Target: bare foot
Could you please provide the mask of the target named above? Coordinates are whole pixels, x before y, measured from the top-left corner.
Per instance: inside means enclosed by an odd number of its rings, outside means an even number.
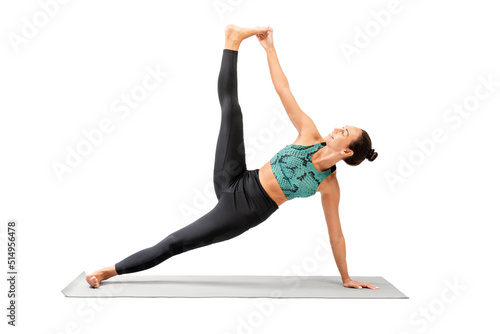
[[[100,284],[100,283],[104,278],[104,276],[102,272],[97,271],[93,273],[92,274],[86,275],[86,280],[88,284],[92,287],[97,288]]]
[[[241,27],[231,24],[225,26],[225,30],[226,44],[225,48],[234,50],[238,50],[240,43],[245,39],[251,36],[258,34],[264,34],[270,27],[259,27],[247,28]]]
[[[116,271],[113,265],[112,267],[107,267],[100,270],[96,271],[92,274],[86,275],[86,280],[89,285],[94,288],[100,287],[99,286],[101,281],[108,279],[113,276],[117,275]]]

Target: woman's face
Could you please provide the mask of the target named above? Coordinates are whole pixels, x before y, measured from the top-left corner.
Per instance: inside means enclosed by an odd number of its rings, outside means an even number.
[[[330,133],[324,137],[324,139],[328,146],[337,151],[342,151],[349,148],[350,143],[358,139],[361,134],[361,129],[353,126],[347,126],[347,125],[341,128],[336,128]]]

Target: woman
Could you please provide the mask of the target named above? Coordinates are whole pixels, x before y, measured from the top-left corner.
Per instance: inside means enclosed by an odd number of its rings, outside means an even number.
[[[339,187],[336,177],[336,163],[343,160],[350,165],[359,165],[365,158],[372,161],[378,156],[371,147],[371,139],[365,131],[353,126],[336,128],[325,137],[321,136],[312,120],[298,106],[289,88],[287,79],[281,69],[273,43],[273,30],[269,27],[243,28],[228,24],[225,29],[225,44],[218,81],[218,93],[222,111],[221,126],[217,143],[214,170],[214,185],[218,202],[212,210],[194,222],[169,235],[156,245],[133,254],[112,266],[104,268],[85,277],[91,287],[98,287],[101,281],[114,276],[148,269],[175,255],[200,247],[230,239],[239,235],[263,222],[285,202],[296,197],[307,197],[320,192],[333,254],[345,287],[377,289],[372,284],[351,280],[348,274],[345,253],[345,243],[338,215]],[[288,115],[298,132],[298,136],[294,143],[285,147],[261,168],[250,171],[246,169],[242,116],[237,93],[237,62],[239,45],[245,39],[255,34],[266,52],[273,83]]]

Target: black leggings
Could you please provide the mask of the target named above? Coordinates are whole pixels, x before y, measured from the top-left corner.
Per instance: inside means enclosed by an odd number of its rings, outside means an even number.
[[[246,167],[242,115],[238,100],[237,89],[237,65],[238,51],[228,49],[224,49],[218,81],[218,92],[222,113],[220,130],[216,148],[214,172],[214,185],[218,202],[212,210],[194,222],[172,233],[155,245],[135,253],[115,264],[115,269],[119,275],[145,270],[155,266],[173,256],[190,250],[233,238],[256,226],[267,219],[270,215],[278,209],[277,205],[264,190],[258,178],[258,169],[248,171]]]

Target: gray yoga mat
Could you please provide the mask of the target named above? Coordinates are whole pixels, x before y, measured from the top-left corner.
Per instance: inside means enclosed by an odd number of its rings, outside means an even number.
[[[101,283],[97,289],[89,286],[85,279],[86,273],[82,272],[61,291],[67,297],[138,297],[153,298],[158,297],[205,298],[215,297],[222,298],[322,298],[341,299],[405,299],[409,298],[383,278],[375,276],[355,276],[350,278],[354,280],[368,282],[380,288],[378,290],[345,288],[339,276],[215,276],[179,275],[159,276],[139,276],[131,275],[115,276]]]

